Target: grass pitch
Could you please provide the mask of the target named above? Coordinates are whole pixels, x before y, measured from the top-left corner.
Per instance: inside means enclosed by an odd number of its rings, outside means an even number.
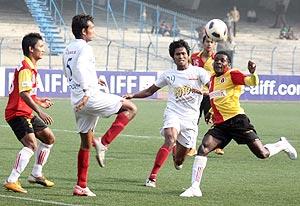
[[[179,194],[190,185],[191,173],[193,158],[187,158],[182,170],[178,171],[173,168],[172,158],[169,158],[159,174],[156,188],[147,188],[142,186],[152,167],[156,152],[163,142],[163,138],[159,135],[159,130],[162,124],[162,117],[166,102],[157,100],[152,101],[134,100],[139,109],[138,114],[121,135],[111,145],[107,155],[107,163],[105,168],[100,168],[96,163],[94,150],[92,150],[89,172],[89,187],[98,197],[72,197],[72,191],[76,182],[77,166],[77,154],[79,146],[79,137],[76,133],[75,123],[69,100],[56,100],[54,106],[47,112],[53,116],[55,123],[49,127],[54,131],[56,138],[56,143],[51,152],[48,162],[44,168],[44,174],[56,183],[55,188],[47,189],[37,185],[30,185],[26,180],[31,171],[34,158],[30,162],[20,179],[24,188],[28,189],[28,194],[19,194],[7,191],[3,187],[0,191],[0,205],[137,205],[229,205],[300,205],[300,165],[299,160],[291,161],[283,152],[267,160],[259,160],[250,152],[246,146],[239,146],[234,142],[225,148],[225,156],[218,156],[211,152],[204,174],[201,188],[204,196],[200,198],[180,198]],[[242,105],[264,143],[276,142],[280,136],[286,136],[300,153],[300,103],[279,103],[261,102],[259,103],[243,103]],[[10,173],[16,154],[22,147],[5,121],[1,117],[0,124],[1,151],[0,162],[0,178],[3,183]],[[100,119],[96,132],[97,136],[103,134],[115,118]],[[3,117],[7,98],[0,98],[1,116]],[[201,120],[199,142],[208,127]]]

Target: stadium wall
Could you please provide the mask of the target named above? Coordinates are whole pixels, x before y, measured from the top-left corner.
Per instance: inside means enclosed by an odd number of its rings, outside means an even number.
[[[255,87],[245,87],[244,92],[241,97],[242,100],[258,100],[265,101],[263,100],[274,101],[300,101],[300,76],[290,75],[259,75],[260,79],[259,85]],[[133,93],[145,89],[154,83],[160,72],[138,72],[102,71],[98,71],[98,76],[105,81],[110,92],[121,96],[127,93]],[[69,97],[69,91],[66,78],[64,76],[62,70],[46,69],[39,69],[39,77],[38,81],[39,83],[38,95],[43,96],[59,98],[65,98]],[[1,68],[0,78],[1,86],[0,96],[8,96],[10,84],[13,78],[14,69],[10,68]],[[151,97],[152,98],[161,98],[166,97],[166,90],[161,90],[163,91]]]

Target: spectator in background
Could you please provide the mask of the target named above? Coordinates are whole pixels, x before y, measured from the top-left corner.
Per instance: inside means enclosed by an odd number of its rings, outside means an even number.
[[[156,34],[158,31],[158,27],[157,23],[161,21],[160,20],[159,18],[157,22],[157,15],[158,15],[156,10],[154,10],[151,15],[152,27],[151,32],[152,34]]]
[[[279,38],[282,39],[288,39],[288,30],[290,30],[286,27],[282,27],[280,31]]]
[[[228,30],[228,35],[227,33],[229,39],[233,40],[233,19],[230,13],[227,13],[227,15],[224,21],[226,23]]]
[[[237,28],[237,24],[240,19],[240,15],[239,11],[238,11],[236,6],[235,5],[231,11],[230,10],[230,15],[232,19],[233,23],[233,34],[234,38],[236,36]]]
[[[298,39],[295,35],[292,27],[290,25],[289,29],[288,27],[283,27],[280,31],[279,38],[282,39],[294,40],[298,40]]]
[[[275,11],[276,16],[274,25],[270,27],[273,28],[278,28],[287,27],[287,23],[285,15],[286,11],[286,8],[284,4],[283,0],[281,0],[276,2]]]
[[[198,43],[199,41],[198,47],[201,48],[203,47],[203,41],[202,43],[203,38],[205,35],[205,30],[204,26],[200,26],[202,25],[199,26],[196,28],[195,29],[198,35]]]
[[[249,22],[253,22],[254,24],[257,20],[256,12],[253,8],[253,10],[249,9],[251,10],[248,10],[247,15],[247,21]]]
[[[180,31],[180,30],[177,24],[174,25],[174,23],[171,27],[170,36],[173,37],[177,37],[179,35]]]
[[[288,39],[293,40],[298,40],[298,38],[294,33],[293,27],[290,26],[288,30]]]
[[[170,37],[171,31],[171,27],[167,22],[163,20],[160,24],[158,33],[161,34],[163,35],[161,36],[167,36],[169,35]]]

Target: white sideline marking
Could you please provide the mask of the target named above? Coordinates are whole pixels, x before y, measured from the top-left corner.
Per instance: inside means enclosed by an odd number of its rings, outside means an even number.
[[[68,206],[80,206],[78,205],[70,204],[61,202],[49,201],[45,200],[37,199],[22,197],[13,196],[7,195],[1,195],[0,193],[0,197],[7,198],[16,199],[28,201],[35,202],[39,202],[49,204],[55,205]]]
[[[148,136],[138,135],[134,135],[122,134],[121,132],[120,136],[130,137],[139,138],[147,139],[154,138],[163,138],[160,136]],[[77,131],[72,130],[68,130],[60,129],[50,128],[52,131],[63,132],[69,133],[73,133],[77,134]],[[0,127],[7,128],[9,128],[9,125],[0,125]]]

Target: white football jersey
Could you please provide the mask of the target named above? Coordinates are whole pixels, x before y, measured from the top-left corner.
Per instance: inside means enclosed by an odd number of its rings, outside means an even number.
[[[95,59],[92,48],[85,40],[81,39],[76,39],[67,46],[64,52],[63,57],[63,67],[65,76],[67,77],[71,94],[71,103],[76,104],[81,100],[84,95],[83,89],[89,90],[91,96],[99,91],[99,87],[98,80],[95,67]]]
[[[161,74],[159,78],[156,80],[155,85],[161,88],[168,85],[168,97],[167,106],[165,110],[165,115],[173,114],[177,115],[182,118],[191,120],[198,119],[199,115],[199,110],[200,106],[203,96],[197,93],[192,92],[192,89],[201,89],[203,85],[208,83],[210,79],[210,75],[205,69],[190,65],[187,69],[183,70],[177,70],[171,69]]]

